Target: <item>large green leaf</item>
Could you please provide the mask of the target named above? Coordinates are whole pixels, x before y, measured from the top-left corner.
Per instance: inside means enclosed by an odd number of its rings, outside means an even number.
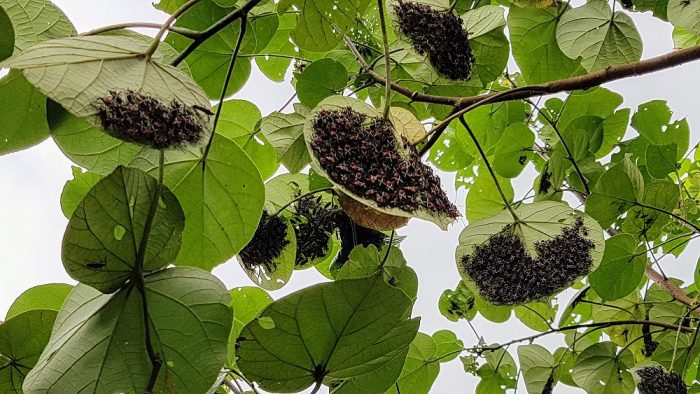
[[[110,90],[120,91],[130,89],[156,98],[167,104],[175,100],[189,106],[197,105],[206,108],[210,107],[208,99],[200,87],[183,71],[175,67],[157,62],[152,58],[144,56],[149,44],[138,38],[122,36],[86,36],[54,40],[36,45],[5,61],[2,66],[22,70],[27,80],[50,98],[75,115],[88,118],[93,124],[99,126],[98,109],[98,100],[108,94]]]
[[[532,156],[532,148],[535,142],[535,136],[531,129],[524,123],[513,123],[505,129],[500,141],[495,146],[492,166],[495,172],[499,175],[508,178],[513,178],[518,176],[522,172]]]
[[[280,26],[264,50],[265,53],[273,56],[258,56],[255,58],[256,64],[263,74],[273,81],[278,82],[283,82],[292,59],[287,57],[292,57],[297,55],[294,44],[290,41],[290,34],[295,25],[295,16],[292,14],[279,15],[279,20]]]
[[[361,18],[370,3],[370,0],[318,0],[311,2],[303,0],[292,0],[286,5],[294,5],[301,11],[294,30],[291,34],[292,40],[302,49],[317,52],[326,52],[332,49],[340,42],[343,35],[349,28],[355,26],[357,18]]]
[[[700,5],[697,1],[679,0],[668,0],[668,20],[677,27],[686,29],[696,34],[700,35]]]
[[[275,112],[262,119],[260,128],[277,152],[277,157],[285,166],[290,172],[298,172],[310,163],[311,159],[304,141],[303,130],[304,124],[306,120],[304,114],[296,113],[284,114]]]
[[[645,247],[639,246],[637,240],[630,234],[619,234],[607,240],[604,256],[600,266],[589,277],[590,285],[603,300],[613,300],[621,298],[629,294],[636,289],[643,277],[647,262]]]
[[[46,97],[34,88],[19,71],[11,71],[8,75],[0,80],[0,155],[23,149],[39,143],[48,137],[49,131],[46,120]]]
[[[592,1],[580,7],[566,11],[561,18],[556,33],[558,44],[564,54],[572,59],[581,58],[581,65],[588,71],[596,71],[612,66],[620,65],[640,60],[642,53],[642,40],[631,17],[624,13],[619,11],[613,13],[608,3],[603,1]]]
[[[676,160],[679,160],[683,158],[689,147],[689,138],[690,132],[688,122],[686,118],[676,120],[672,120],[673,114],[669,107],[667,102],[662,100],[655,100],[640,105],[632,117],[631,125],[639,134],[641,138],[640,149],[646,148],[646,144],[661,145],[665,145],[673,143],[677,144]]]
[[[276,301],[263,311],[258,319],[248,324],[243,330],[238,340],[238,365],[247,378],[258,383],[264,390],[287,392],[300,391],[314,383],[324,380],[342,380],[364,375],[387,364],[404,351],[415,337],[419,320],[406,318],[411,309],[411,300],[400,290],[387,285],[378,277],[361,279],[343,280],[310,287]]]
[[[548,382],[552,377],[555,368],[557,364],[552,355],[545,347],[536,344],[523,345],[518,347],[517,351],[523,376],[528,393],[545,393],[544,389]]]
[[[46,0],[0,0],[0,8],[4,9],[11,22],[14,29],[14,44],[15,54],[41,42],[53,39],[71,36],[76,34],[75,29],[63,12],[50,1]],[[4,41],[6,36],[2,35]]]
[[[217,128],[217,132],[229,138],[237,143],[247,154],[255,164],[264,179],[268,178],[274,174],[279,166],[274,147],[266,138],[263,134],[259,133],[258,124],[261,118],[260,110],[252,103],[247,100],[228,100],[224,102]]]
[[[264,202],[264,187],[260,174],[252,161],[236,143],[221,135],[216,135],[206,160],[201,150],[195,149],[167,152],[165,159],[165,183],[176,196],[185,214],[186,221],[183,235],[181,251],[174,263],[178,265],[194,266],[209,270],[233,257],[252,239],[260,219]],[[157,174],[157,152],[146,152],[134,160],[133,165]]]
[[[405,259],[400,249],[393,247],[384,246],[379,250],[373,245],[366,247],[357,245],[351,252],[347,261],[337,273],[335,280],[365,278],[381,273],[387,284],[398,288],[404,291],[411,299],[415,299],[417,295],[418,285],[418,280],[415,272],[412,268],[408,267]]]
[[[10,394],[23,394],[22,382],[29,371],[35,366],[40,355],[48,343],[52,328],[58,311],[52,310],[36,309],[19,314],[0,324],[0,392]]]
[[[49,284],[39,285],[31,288],[23,292],[12,304],[8,310],[6,320],[8,320],[22,313],[32,310],[60,310],[63,303],[74,286],[61,283],[53,283]]]
[[[468,193],[466,201],[466,206],[467,218],[472,221],[490,217],[500,212],[505,208],[505,204],[502,199],[493,178],[486,172],[482,172],[476,178]],[[496,176],[497,177],[507,199],[512,200],[514,196],[514,191],[512,186],[510,180]]]
[[[673,35],[674,47],[680,49],[685,48],[689,48],[700,44],[700,33],[695,33],[685,29],[676,27],[673,31]]]
[[[579,61],[568,58],[559,48],[556,38],[556,29],[560,12],[558,8],[522,8],[513,6],[509,9],[508,18],[508,24],[512,46],[513,56],[519,67],[523,77],[528,84],[537,84],[565,78],[577,74],[579,69]]]
[[[146,229],[148,215],[156,193],[157,180],[139,169],[118,167],[113,173],[99,181],[88,193],[78,206],[70,219],[63,241],[62,258],[67,272],[75,279],[106,293],[114,292],[124,284],[133,274],[136,269],[137,258]],[[147,272],[159,269],[172,262],[178,254],[185,217],[176,197],[167,188],[162,187],[148,239],[147,249],[144,256],[143,269]]]
[[[572,372],[573,381],[588,393],[593,394],[630,394],[634,392],[635,386],[633,376],[626,370],[634,365],[634,360],[630,352],[626,351],[618,356],[616,346],[610,342],[603,342],[594,344],[583,351],[578,358]]]
[[[72,171],[73,179],[66,182],[61,194],[61,208],[63,213],[66,218],[70,219],[77,207],[93,186],[99,182],[102,178],[102,176],[93,172],[82,172],[81,167],[72,166]]]
[[[231,300],[230,305],[233,311],[233,323],[231,333],[229,337],[228,355],[227,362],[229,366],[235,366],[235,345],[238,337],[245,326],[256,318],[261,311],[268,305],[274,301],[267,292],[257,287],[239,287],[230,290]]]
[[[161,358],[162,364],[154,392],[206,392],[215,380],[226,360],[226,346],[232,323],[232,312],[228,304],[230,297],[222,283],[209,273],[193,268],[172,268],[148,276],[145,280],[145,290],[148,309],[144,312],[142,294],[135,287],[128,286],[111,295],[105,295],[85,285],[79,285],[74,289],[57,318],[52,337],[34,369],[27,376],[24,385],[25,392],[44,392],[49,390],[62,393],[89,392],[145,392],[152,367],[146,350],[144,317],[147,317],[154,351]]]
[[[609,169],[601,176],[586,203],[586,212],[599,222],[601,226],[608,227],[614,223],[618,217],[629,209],[637,202],[642,200],[644,193],[644,181],[638,167],[627,158],[623,162],[616,165]]]
[[[4,37],[2,41],[0,41],[0,61],[1,61],[11,56],[14,50],[15,40],[15,33],[13,27],[12,22],[4,9],[0,5],[0,36]]]
[[[346,68],[340,63],[334,60],[327,58],[323,58],[312,63],[305,67],[304,71],[297,77],[296,89],[297,95],[302,104],[309,108],[313,108],[326,97],[341,93],[348,83],[348,74]]]
[[[467,12],[464,16],[464,24],[469,33],[469,42],[476,60],[473,69],[471,86],[478,80],[483,87],[500,76],[507,64],[510,44],[504,32],[505,22],[502,8],[492,5],[487,5]]]

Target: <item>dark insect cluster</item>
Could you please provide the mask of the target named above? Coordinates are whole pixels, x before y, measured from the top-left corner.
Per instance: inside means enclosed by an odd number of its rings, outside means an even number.
[[[281,254],[283,250],[290,242],[287,238],[287,226],[284,220],[278,216],[271,216],[264,210],[257,229],[252,239],[240,253],[241,260],[244,266],[249,270],[254,270],[258,267],[262,266],[266,268],[268,272],[274,272],[278,266],[273,260],[278,258]]]
[[[575,279],[590,272],[592,264],[591,250],[596,246],[587,238],[588,230],[583,224],[583,219],[578,217],[573,226],[563,228],[561,233],[552,239],[538,242],[534,245],[537,257],[533,259],[527,252],[520,237],[512,233],[513,226],[507,226],[500,232],[490,237],[487,242],[477,246],[472,254],[463,256],[461,262],[463,269],[478,286],[480,296],[492,304],[503,305],[517,305],[544,299],[571,285]]]
[[[129,90],[118,92],[111,89],[106,96],[98,99],[98,114],[101,120],[103,128],[118,138],[159,149],[174,147],[187,143],[197,143],[205,132],[201,116],[197,111],[205,115],[212,115],[210,110],[196,106],[191,108],[175,100],[166,105],[156,98]]]
[[[637,387],[640,394],[687,394],[687,388],[681,376],[676,372],[667,373],[661,366],[652,366],[650,367],[643,368],[635,372],[640,377],[640,381]]]
[[[450,12],[443,12],[432,9],[429,5],[399,1],[394,7],[400,29],[411,41],[415,49],[421,54],[427,54],[429,61],[438,73],[450,79],[466,81],[470,79],[475,60],[469,41],[468,34],[462,26],[462,19]]]
[[[335,219],[337,210],[333,209],[332,204],[323,202],[320,196],[307,196],[302,198],[294,204],[295,212],[291,219],[297,240],[297,252],[295,264],[298,266],[304,265],[327,254],[329,250],[329,241],[336,228]]]
[[[334,269],[340,269],[347,261],[352,250],[357,246],[362,246],[366,247],[373,245],[380,249],[387,241],[387,236],[383,232],[361,226],[353,222],[345,212],[341,211],[336,215],[336,224],[341,244],[341,248],[333,264]]]
[[[321,166],[332,180],[342,185],[354,194],[375,202],[379,207],[398,208],[411,213],[421,208],[454,218],[459,216],[458,210],[449,200],[441,187],[439,178],[433,174],[433,170],[422,162],[416,150],[410,146],[408,156],[401,154],[402,147],[398,144],[408,145],[405,140],[400,141],[394,136],[392,124],[380,118],[369,119],[348,107],[341,110],[323,110],[319,112],[313,123],[315,134],[310,144]],[[370,121],[367,126],[362,125],[366,120]]]

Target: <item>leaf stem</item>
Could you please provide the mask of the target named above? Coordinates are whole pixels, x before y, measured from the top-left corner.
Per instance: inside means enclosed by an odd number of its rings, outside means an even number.
[[[162,29],[163,25],[158,23],[144,22],[129,22],[127,23],[122,23],[110,25],[91,30],[80,34],[80,36],[88,36],[97,35],[116,30],[135,28],[143,28]],[[187,38],[195,38],[200,32],[193,30],[176,26],[168,26],[167,30]]]
[[[316,189],[300,195],[291,200],[285,204],[272,214],[269,216],[276,216],[282,213],[286,209],[294,203],[302,199],[315,194],[323,192],[330,191],[334,189],[334,187],[323,187],[325,188]]]
[[[196,38],[172,61],[172,65],[177,65],[185,59],[190,54],[206,41],[220,31],[229,25],[234,21],[238,19],[247,19],[247,15],[261,0],[249,0],[240,7],[225,16],[198,34]]]
[[[505,205],[508,210],[516,223],[520,222],[520,220],[512,206],[509,200],[505,194],[497,177],[484,151],[475,135],[471,129],[462,115],[459,118],[459,120],[465,128],[476,146],[481,157],[486,166]]]
[[[322,384],[322,380],[317,380],[316,383],[315,387],[313,389],[310,394],[314,394],[318,392],[320,389]]]
[[[235,65],[242,43],[244,37],[246,33],[247,25],[247,14],[244,14],[240,19],[240,30],[235,48],[232,54],[227,72],[219,99],[210,137],[205,148],[202,160],[203,164],[206,161],[215,137],[217,127],[223,107],[227,89],[230,82]]]
[[[183,14],[193,6],[197,4],[201,0],[190,0],[173,12],[171,16],[163,23],[161,28],[157,33],[148,49],[145,51],[146,56],[150,58],[154,54],[158,47],[166,31],[168,31],[177,18]]]
[[[383,118],[388,120],[391,103],[391,63],[386,20],[384,0],[377,0],[379,17],[383,41],[383,45],[385,65],[385,96],[383,112]]]
[[[158,208],[162,190],[164,174],[164,151],[160,149],[159,153],[158,178],[155,191],[154,191],[139,248],[137,253],[135,270],[133,274],[135,285],[141,296],[143,317],[145,332],[145,345],[152,368],[148,384],[146,389],[146,393],[153,393],[162,364],[162,361],[153,346],[151,337],[147,298],[144,279],[144,267],[148,243],[154,219]]]

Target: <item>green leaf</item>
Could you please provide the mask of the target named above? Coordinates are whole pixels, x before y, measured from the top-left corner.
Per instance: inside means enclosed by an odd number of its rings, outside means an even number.
[[[238,337],[245,326],[256,318],[263,309],[273,301],[272,297],[264,290],[257,287],[240,287],[230,290],[231,300],[229,304],[233,311],[233,324],[229,338],[227,362],[229,366],[235,366],[235,345]]]
[[[631,0],[634,5],[634,10],[639,12],[652,11],[654,16],[664,21],[667,21],[667,12],[668,0]]]
[[[697,357],[700,351],[693,334],[681,333],[673,331],[668,331],[659,335],[656,339],[659,343],[657,348],[652,356],[652,360],[664,366],[666,369],[678,372],[682,375],[684,374],[684,369],[688,366],[689,362]]]
[[[314,108],[320,102],[327,97],[341,93],[348,83],[348,74],[346,69],[342,64],[328,58],[324,58],[316,61],[308,65],[298,77],[296,85],[296,89],[298,97],[302,104],[310,108]]]
[[[310,192],[309,185],[309,178],[307,174],[282,174],[268,181],[265,185],[265,195],[266,199],[265,208],[270,212],[274,212],[281,208],[288,203],[298,195]]]
[[[689,48],[700,44],[700,33],[695,33],[690,31],[686,29],[676,27],[673,31],[673,35],[674,47],[678,49]]]
[[[277,157],[274,146],[266,139],[264,135],[259,133],[258,123],[262,117],[258,108],[253,103],[243,100],[232,99],[224,102],[216,132],[236,142],[247,154],[253,161],[264,179],[271,177],[278,169]]]
[[[529,328],[541,332],[545,332],[551,329],[550,327],[554,320],[558,308],[552,306],[550,302],[533,302],[528,304],[516,306],[514,309],[515,315],[519,320]]]
[[[393,387],[386,393],[419,394],[427,394],[432,386],[440,371],[440,367],[439,362],[432,362],[437,354],[438,348],[437,344],[433,338],[429,335],[419,332],[411,344],[401,375],[396,383],[399,388]]]
[[[370,2],[369,0],[317,0],[311,3],[306,1],[292,0],[287,3],[297,7],[301,12],[298,18],[295,29],[291,34],[292,40],[302,49],[317,52],[326,52],[334,48],[348,29],[356,25],[356,18],[361,18]]]
[[[474,56],[476,60],[473,68],[471,85],[480,80],[482,86],[485,86],[496,79],[501,76],[507,64],[510,50],[510,44],[501,26],[500,28],[475,38],[470,38],[470,43]],[[502,14],[499,18],[503,19]]]
[[[282,55],[280,56],[258,56],[255,59],[257,65],[261,72],[271,80],[275,82],[283,82],[292,60],[283,56],[288,56],[292,57],[297,55],[294,44],[290,40],[290,32],[294,25],[294,16],[291,14],[280,15],[280,27],[275,33],[268,44],[265,48],[265,53],[275,55]],[[292,20],[289,22],[285,21]]]
[[[494,30],[505,27],[506,22],[504,16],[503,9],[495,5],[484,5],[486,6],[476,8],[465,13],[462,17],[464,25],[466,26],[469,34],[470,40],[489,33]]]
[[[263,265],[258,266],[253,270],[246,269],[242,256],[238,256],[241,267],[252,281],[265,290],[278,290],[288,283],[295,268],[295,262],[297,250],[297,242],[293,226],[285,217],[284,219],[286,226],[286,238],[289,242],[282,250],[278,258],[271,260],[275,267],[274,271]]]
[[[323,379],[346,379],[363,375],[383,366],[402,353],[415,337],[418,326],[418,319],[409,320],[405,317],[410,313],[411,301],[401,290],[388,286],[378,277],[344,280],[312,286],[271,303],[262,313],[261,317],[245,326],[238,340],[238,365],[247,378],[258,383],[263,390],[289,392],[302,390]],[[259,323],[261,318],[274,322],[274,327],[264,327]]]
[[[260,219],[264,202],[264,187],[258,170],[242,149],[234,142],[218,134],[214,140],[208,155],[205,159],[202,151],[193,149],[178,151],[166,152],[165,163],[165,185],[169,187],[177,198],[185,214],[186,220],[183,235],[181,251],[174,263],[180,265],[194,266],[209,270],[233,257],[252,239]],[[157,152],[150,152],[137,158],[134,162],[135,166],[149,171],[154,175],[157,171]]]
[[[600,266],[588,277],[592,288],[604,301],[615,300],[624,297],[634,291],[638,286],[643,277],[647,262],[645,247],[639,246],[637,241],[631,234],[617,234],[606,241],[605,253]]]
[[[306,119],[303,114],[298,113],[284,114],[275,112],[262,119],[260,127],[263,133],[275,149],[278,158],[290,172],[298,172],[311,162],[311,160],[304,140],[303,129]]]
[[[545,393],[544,389],[552,375],[557,364],[551,353],[543,346],[536,344],[524,345],[518,347],[517,351],[521,369],[528,393]]]
[[[14,393],[19,394],[23,393],[22,384],[27,374],[35,365],[48,342],[57,313],[55,310],[36,309],[24,312],[9,319],[0,325],[0,391],[4,393]]]
[[[676,143],[678,147],[676,159],[681,160],[685,155],[689,147],[689,138],[690,132],[688,122],[685,118],[678,120],[672,122],[672,113],[666,101],[660,100],[655,100],[640,105],[632,118],[631,126],[639,132],[645,143],[659,145],[664,145]]]
[[[642,40],[631,17],[620,11],[612,12],[608,3],[601,1],[594,1],[577,8],[566,11],[561,18],[556,31],[557,41],[563,53],[571,59],[581,58],[581,65],[589,72],[605,69],[607,67],[625,64],[640,60],[642,53]]]
[[[143,311],[142,293],[132,286],[128,286],[110,295],[102,294],[88,286],[79,285],[73,290],[57,318],[52,337],[34,369],[26,377],[24,388],[27,392],[53,391],[70,393],[82,391],[99,392],[145,392],[152,367],[147,353],[144,332],[144,315],[148,318],[151,338],[155,352],[163,361],[154,392],[206,392],[217,377],[226,360],[226,343],[231,330],[232,314],[229,305],[229,295],[221,282],[209,273],[193,268],[170,268],[151,275],[145,279],[145,291],[148,309]]]
[[[210,107],[207,97],[198,85],[183,71],[175,67],[160,63],[143,55],[149,45],[141,39],[123,36],[86,36],[55,40],[36,45],[4,62],[2,66],[22,70],[26,79],[50,98],[57,102],[74,115],[87,118],[93,125],[100,126],[97,100],[107,95],[110,90],[120,91],[130,89],[156,98],[165,103],[176,100],[188,106],[197,105],[206,108]]]
[[[118,167],[113,173],[98,182],[78,205],[70,220],[63,240],[62,255],[64,266],[71,277],[106,293],[114,292],[132,277],[137,263],[137,257],[146,227],[147,217],[155,196],[157,180],[142,171],[132,168]],[[184,226],[184,214],[176,198],[167,188],[163,186],[153,221],[143,264],[145,272],[158,270],[174,260],[179,251],[182,230]]]
[[[472,221],[490,217],[500,212],[506,207],[500,195],[493,179],[488,172],[482,172],[476,179],[470,189],[466,200],[467,212],[467,218]],[[510,180],[504,178],[498,177],[499,183],[503,189],[505,194],[509,201],[513,201],[514,193]]]
[[[677,169],[677,165],[676,161],[678,148],[676,142],[664,145],[648,145],[646,151],[646,157],[645,162],[647,166],[647,170],[652,177],[659,179],[664,179],[670,173]]]
[[[11,20],[2,6],[0,4],[0,36],[4,37],[0,44],[0,61],[1,61],[11,56],[14,50],[15,40],[15,34]]]
[[[388,363],[381,367],[369,373],[351,379],[345,380],[337,387],[330,390],[331,394],[384,394],[388,391],[392,390],[402,371],[410,348],[410,346]]]
[[[31,288],[23,292],[12,304],[8,310],[6,320],[8,320],[22,313],[32,310],[53,310],[57,311],[61,309],[62,304],[74,286],[61,283],[53,283],[49,284],[39,285]]]
[[[523,77],[528,84],[537,84],[565,78],[579,74],[579,61],[568,58],[559,48],[556,37],[556,30],[558,18],[560,12],[558,8],[530,8],[510,7],[508,15],[508,24],[512,46],[513,55],[519,67]]]
[[[616,346],[610,342],[603,342],[594,344],[583,351],[577,360],[572,373],[573,381],[588,393],[593,394],[632,394],[635,388],[635,384],[632,376],[626,369],[633,366],[634,361],[629,351],[625,352],[621,355],[617,354]]]
[[[524,245],[526,252],[536,257],[535,244],[541,241],[547,240],[561,234],[563,228],[572,225],[577,217],[581,217],[588,232],[588,239],[594,243],[594,247],[591,251],[592,271],[596,268],[602,259],[605,248],[602,229],[598,223],[586,214],[572,209],[565,203],[550,201],[543,201],[530,204],[523,204],[516,208],[515,212],[520,221],[514,224],[513,218],[509,211],[503,211],[490,217],[472,222],[463,230],[459,237],[459,242],[456,252],[456,259],[461,277],[473,292],[478,292],[477,286],[464,271],[460,263],[463,256],[472,254],[475,248],[487,241],[489,237],[502,231],[505,226],[514,226]]]
[[[149,149],[133,143],[129,143],[114,137],[91,125],[87,120],[74,116],[55,102],[48,100],[46,105],[49,128],[53,139],[64,154],[74,163],[94,173],[101,175],[106,175],[110,173],[119,165],[128,165],[140,152]]]
[[[675,0],[668,0],[668,19],[675,27],[683,28],[700,35],[700,5],[697,1]]]
[[[644,188],[644,184],[642,176],[637,166],[626,157],[625,161],[614,166],[608,170],[601,176],[586,203],[586,212],[598,221],[602,227],[608,227],[614,223],[620,215],[625,212],[637,202],[643,199]]]
[[[418,285],[418,280],[415,271],[406,265],[406,261],[400,249],[395,247],[390,247],[384,246],[379,250],[373,245],[366,247],[358,245],[351,252],[347,261],[338,272],[335,277],[336,280],[349,279],[357,279],[373,276],[381,272],[383,277],[387,284],[400,289],[404,291],[409,298],[415,299],[417,295]]]
[[[557,123],[561,130],[566,130],[581,117],[594,117],[606,119],[614,115],[615,111],[623,102],[623,97],[617,93],[602,87],[586,90],[580,90],[572,92],[566,100],[566,104],[560,112]]]
[[[102,179],[102,176],[92,172],[82,172],[81,168],[74,166],[72,166],[73,179],[67,181],[61,194],[61,208],[63,213],[66,218],[70,219],[74,212],[90,189]]]
[[[14,31],[14,49],[16,54],[42,42],[53,39],[68,37],[76,34],[75,29],[63,12],[51,2],[47,0],[0,0],[0,8],[4,9],[12,24]]]
[[[30,84],[19,71],[11,71],[8,75],[0,79],[0,155],[6,154],[27,148],[40,143],[48,137],[49,131],[46,120],[46,97]]]
[[[532,156],[532,148],[535,142],[535,135],[526,124],[521,122],[512,124],[505,129],[500,141],[495,147],[494,156],[492,163],[492,167],[497,174],[506,178],[512,178],[516,177],[522,172]]]
[[[455,290],[446,289],[442,294],[438,303],[438,307],[442,315],[451,321],[456,322],[460,319],[472,320],[475,316],[477,311],[475,307],[475,298],[473,292],[465,285],[463,281],[460,281]]]

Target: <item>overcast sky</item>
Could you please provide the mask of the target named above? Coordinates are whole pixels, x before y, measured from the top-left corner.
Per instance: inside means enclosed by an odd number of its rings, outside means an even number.
[[[75,283],[64,271],[60,257],[60,245],[67,221],[61,213],[59,198],[65,182],[71,178],[71,162],[66,159],[52,141],[47,141],[28,150],[0,157],[0,298],[0,319],[15,298],[26,289],[39,284],[58,282]],[[431,223],[412,220],[408,227],[398,233],[408,236],[401,246],[409,265],[419,274],[419,293],[413,315],[422,316],[421,331],[431,334],[440,329],[451,329],[469,346],[476,342],[474,334],[465,322],[452,323],[442,317],[437,309],[437,302],[444,288],[454,288],[459,279],[453,257],[458,235],[466,223],[462,219],[444,233]],[[657,99],[667,100],[676,118],[687,117],[691,126],[691,146],[698,142],[699,133],[693,132],[693,126],[700,127],[700,61],[669,70],[637,78],[620,81],[605,85],[625,97],[624,106],[635,109],[638,104]],[[53,0],[70,18],[80,32],[109,24],[131,21],[147,21],[162,22],[166,16],[152,7],[151,2],[143,0]],[[255,70],[245,88],[233,97],[254,102],[265,116],[279,107],[294,93],[289,83],[274,84]],[[644,41],[644,59],[672,50],[671,26],[654,19],[647,13],[633,15]],[[464,373],[459,359],[442,365],[442,372],[433,388],[432,393],[473,393],[477,380]],[[489,342],[497,342],[528,335],[529,331],[513,318],[506,324],[495,325],[477,317],[475,328]],[[697,258],[697,243],[687,250],[684,261],[662,260],[664,271],[669,275],[690,279]],[[234,260],[213,270],[230,287],[254,285]],[[294,273],[290,284],[272,294],[275,299],[323,279],[314,269]],[[454,177],[441,173],[446,188],[463,212],[464,208],[464,193],[454,196]],[[523,175],[515,188],[522,192],[532,187],[532,176]],[[581,392],[559,384],[554,392],[561,393]],[[559,344],[558,340],[552,338],[538,343]],[[515,356],[515,349],[511,347],[511,354]]]

